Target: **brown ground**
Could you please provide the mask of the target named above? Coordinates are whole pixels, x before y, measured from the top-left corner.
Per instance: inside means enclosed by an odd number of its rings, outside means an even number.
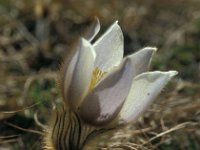
[[[200,37],[200,3],[196,0],[143,0],[126,0],[122,1],[118,0],[98,0],[94,1],[90,0],[85,1],[77,0],[54,0],[40,2],[40,0],[33,1],[21,0],[17,1],[11,0],[4,1],[0,0],[0,111],[0,149],[41,149],[41,141],[43,132],[40,123],[44,124],[47,122],[52,106],[61,102],[60,94],[56,85],[57,73],[62,56],[69,51],[72,44],[85,30],[91,22],[94,16],[98,16],[101,22],[102,27],[101,34],[113,21],[118,20],[124,34],[125,40],[125,50],[126,54],[130,53],[146,46],[157,46],[159,50],[153,62],[151,70],[178,70],[179,74],[163,91],[156,101],[137,122],[115,132],[109,134],[103,135],[89,144],[87,149],[94,149],[94,144],[97,149],[154,149],[169,150],[173,149],[178,150],[200,150]]]

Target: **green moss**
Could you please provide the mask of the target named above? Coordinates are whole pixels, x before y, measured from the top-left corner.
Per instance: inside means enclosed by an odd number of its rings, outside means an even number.
[[[52,100],[51,93],[51,89],[55,87],[55,82],[53,81],[40,81],[42,82],[38,82],[34,83],[30,90],[30,96],[33,101],[40,104],[39,105],[39,106],[44,107]]]

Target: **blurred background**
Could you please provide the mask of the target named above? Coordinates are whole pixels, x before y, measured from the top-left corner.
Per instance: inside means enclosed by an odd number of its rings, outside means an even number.
[[[155,102],[137,122],[115,132],[97,138],[89,143],[87,149],[140,149],[177,150],[200,150],[200,0],[146,0],[86,0],[8,0],[0,0],[0,149],[5,150],[16,150],[21,149],[36,150],[40,150],[42,146],[43,127],[47,124],[52,109],[62,101],[60,92],[57,86],[57,75],[63,56],[67,54],[78,37],[83,34],[92,22],[96,15],[100,20],[101,26],[100,36],[115,20],[118,20],[124,34],[125,54],[128,54],[146,46],[151,46],[158,47],[158,51],[154,58],[152,65],[151,70],[177,70],[179,73],[162,92]]]

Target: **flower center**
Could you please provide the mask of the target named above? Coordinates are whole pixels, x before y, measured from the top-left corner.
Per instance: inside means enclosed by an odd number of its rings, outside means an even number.
[[[95,86],[102,78],[106,73],[107,72],[104,72],[97,67],[93,70],[93,72],[92,79],[90,83],[89,91],[91,91]]]

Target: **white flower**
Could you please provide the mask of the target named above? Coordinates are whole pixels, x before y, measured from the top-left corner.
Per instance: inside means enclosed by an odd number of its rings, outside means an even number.
[[[92,45],[91,42],[100,29],[99,21],[97,19],[95,23],[90,29],[90,32],[85,36],[88,38],[81,38],[76,50],[70,55],[71,59],[64,63],[62,78],[62,89],[65,103],[75,112],[76,112],[82,121],[93,126],[97,126],[122,125],[136,120],[138,117],[156,97],[167,83],[178,72],[174,71],[163,72],[159,71],[148,72],[149,65],[151,61],[152,56],[156,50],[156,48],[148,47],[142,49],[135,53],[123,58],[124,46],[123,35],[121,29],[118,24],[118,22],[114,22],[106,32]]]
[[[56,111],[55,115],[52,115],[52,120],[44,138],[45,148],[48,149],[64,149],[69,150],[74,149],[81,150],[87,141],[92,137],[111,129],[117,128],[119,125],[123,125],[136,120],[147,107],[156,97],[167,83],[178,72],[174,71],[162,72],[160,71],[148,72],[149,65],[152,57],[157,48],[147,47],[123,58],[123,53],[124,49],[123,42],[123,34],[117,22],[113,23],[109,29],[92,45],[91,42],[100,29],[100,25],[97,18],[93,25],[85,36],[85,38],[81,38],[78,44],[65,61],[61,70],[61,79],[60,81],[65,107],[61,110]]]

